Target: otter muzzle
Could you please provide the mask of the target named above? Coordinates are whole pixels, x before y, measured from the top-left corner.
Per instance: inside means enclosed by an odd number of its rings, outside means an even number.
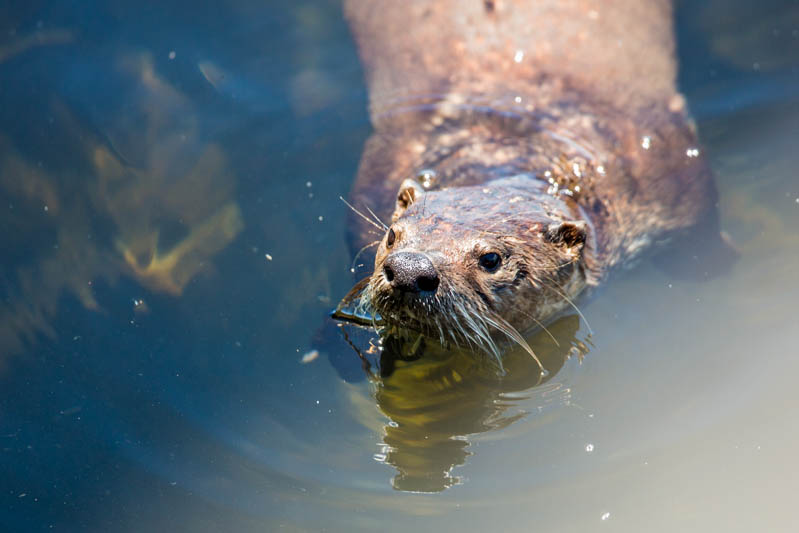
[[[430,292],[435,292],[439,285],[439,276],[433,264],[427,256],[421,253],[413,252],[396,252],[389,255],[384,262],[383,271],[386,280],[396,291],[413,293]]]

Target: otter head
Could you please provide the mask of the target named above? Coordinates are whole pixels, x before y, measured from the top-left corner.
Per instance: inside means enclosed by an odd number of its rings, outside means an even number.
[[[586,223],[563,218],[564,204],[541,191],[540,182],[529,176],[517,176],[492,181],[482,185],[425,192],[415,180],[406,180],[400,188],[392,221],[376,253],[375,269],[368,283],[365,295],[372,306],[388,324],[419,331],[442,340],[486,348],[496,354],[497,349],[491,335],[497,330],[523,344],[519,332],[536,326],[559,310],[585,283],[581,261],[586,235]]]

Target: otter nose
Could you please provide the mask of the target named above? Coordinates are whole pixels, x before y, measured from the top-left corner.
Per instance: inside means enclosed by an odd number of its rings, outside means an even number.
[[[405,292],[434,292],[439,284],[438,274],[433,264],[424,254],[411,252],[396,252],[389,255],[385,260],[383,270],[386,279],[394,289]]]

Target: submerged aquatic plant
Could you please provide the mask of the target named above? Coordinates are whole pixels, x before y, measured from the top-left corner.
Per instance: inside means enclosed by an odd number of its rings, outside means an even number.
[[[11,140],[0,132],[0,189],[12,207],[1,214],[3,225],[12,230],[4,236],[8,249],[26,250],[13,259],[16,266],[14,283],[8,283],[0,309],[0,353],[12,353],[35,341],[37,334],[56,335],[50,323],[62,294],[72,294],[86,309],[101,309],[93,293],[93,284],[99,280],[112,284],[122,275],[130,276],[152,291],[180,295],[189,281],[210,264],[210,259],[232,241],[244,227],[241,212],[233,197],[236,181],[221,147],[202,139],[196,113],[187,98],[158,76],[148,54],[131,54],[116,59],[116,72],[132,89],[134,94],[123,113],[105,122],[100,135],[61,100],[54,97],[51,112],[75,163],[69,167],[31,162]],[[54,234],[54,240],[36,238],[43,234]]]

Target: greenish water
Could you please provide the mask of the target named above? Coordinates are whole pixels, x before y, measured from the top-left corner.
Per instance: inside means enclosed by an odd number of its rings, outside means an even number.
[[[531,340],[551,374],[544,384],[524,353],[509,353],[503,379],[465,354],[431,354],[418,361],[400,361],[389,379],[369,379],[357,355],[325,321],[326,314],[352,285],[343,204],[369,130],[362,74],[346,27],[335,2],[201,4],[173,2],[159,4],[46,2],[0,7],[0,302],[0,531],[265,531],[434,530],[793,531],[799,469],[794,450],[799,434],[794,377],[799,369],[796,310],[799,257],[799,152],[799,5],[792,1],[679,3],[680,77],[721,191],[722,224],[742,253],[730,273],[700,283],[674,279],[648,261],[617,275],[593,297],[578,304],[585,317],[567,316],[550,327],[558,345],[544,333]],[[353,343],[368,346],[369,333],[353,331]],[[303,364],[303,356],[319,346],[321,355]]]

